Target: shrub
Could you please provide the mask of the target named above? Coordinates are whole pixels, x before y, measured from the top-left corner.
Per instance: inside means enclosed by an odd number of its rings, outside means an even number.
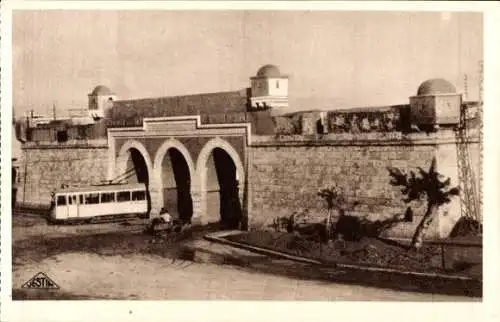
[[[482,231],[482,227],[481,223],[476,220],[472,218],[466,217],[461,217],[457,222],[452,230],[449,237],[453,237],[466,236],[476,235],[478,231]]]

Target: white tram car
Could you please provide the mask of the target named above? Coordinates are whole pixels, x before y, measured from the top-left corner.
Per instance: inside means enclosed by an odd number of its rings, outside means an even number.
[[[66,188],[56,192],[53,197],[54,198],[50,216],[51,222],[82,221],[89,222],[97,218],[117,218],[132,215],[136,215],[142,218],[149,218],[146,186],[143,184],[110,184],[82,187],[74,187]]]

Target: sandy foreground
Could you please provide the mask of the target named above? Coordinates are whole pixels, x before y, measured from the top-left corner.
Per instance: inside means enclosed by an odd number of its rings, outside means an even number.
[[[63,253],[35,263],[27,263],[14,269],[13,274],[13,289],[20,289],[23,284],[38,272],[44,272],[60,286],[59,292],[95,298],[161,300],[352,300],[432,301],[464,301],[463,297],[413,293],[359,286],[338,284],[318,281],[294,279],[287,277],[251,272],[236,267],[169,259],[153,255],[129,255],[107,256],[85,253]]]

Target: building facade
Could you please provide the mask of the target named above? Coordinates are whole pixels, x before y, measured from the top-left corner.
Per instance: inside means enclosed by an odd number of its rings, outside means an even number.
[[[89,95],[89,110],[95,121],[82,130],[81,125],[52,123],[47,127],[31,128],[23,147],[24,162],[29,165],[23,179],[24,185],[16,200],[21,203],[46,204],[51,192],[61,184],[93,184],[103,182],[143,182],[148,186],[152,216],[165,206],[173,213],[203,224],[220,221],[239,228],[266,227],[277,217],[299,211],[307,211],[318,218],[326,217],[326,206],[316,194],[320,189],[333,186],[341,188],[346,198],[357,206],[348,211],[353,214],[378,221],[402,213],[409,206],[403,203],[399,189],[391,186],[387,167],[396,167],[407,170],[428,166],[433,158],[437,159],[438,170],[455,184],[460,184],[462,146],[466,146],[472,170],[474,186],[479,192],[480,158],[479,123],[477,115],[477,102],[462,102],[462,97],[448,81],[440,79],[424,81],[414,95],[409,95],[409,102],[400,105],[329,111],[310,110],[301,112],[275,114],[275,109],[286,110],[288,106],[288,76],[282,74],[276,65],[264,65],[250,80],[250,87],[239,91],[118,101],[116,94],[104,86],[98,86]],[[463,213],[460,198],[443,207],[443,213],[433,226],[430,236],[438,237],[446,236]],[[393,236],[407,237],[423,215],[424,204],[416,202],[412,206],[416,215],[414,221],[401,223],[388,233]],[[465,145],[460,145],[455,128],[461,121],[460,114],[465,106],[470,114],[464,119],[469,129]],[[37,186],[35,182],[44,182],[43,187]]]

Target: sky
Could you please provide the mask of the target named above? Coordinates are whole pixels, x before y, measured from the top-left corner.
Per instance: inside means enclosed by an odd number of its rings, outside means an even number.
[[[276,64],[289,78],[289,101],[291,110],[310,109],[327,109],[405,104],[423,81],[432,78],[446,78],[463,93],[466,74],[468,99],[478,98],[478,65],[483,56],[483,25],[481,13],[421,12],[258,11],[13,11],[13,85],[14,113],[19,116],[31,109],[41,114],[51,113],[54,103],[59,114],[69,109],[87,108],[88,95],[96,85],[107,85],[121,99],[144,98],[237,90],[250,87],[250,79],[263,64]]]

